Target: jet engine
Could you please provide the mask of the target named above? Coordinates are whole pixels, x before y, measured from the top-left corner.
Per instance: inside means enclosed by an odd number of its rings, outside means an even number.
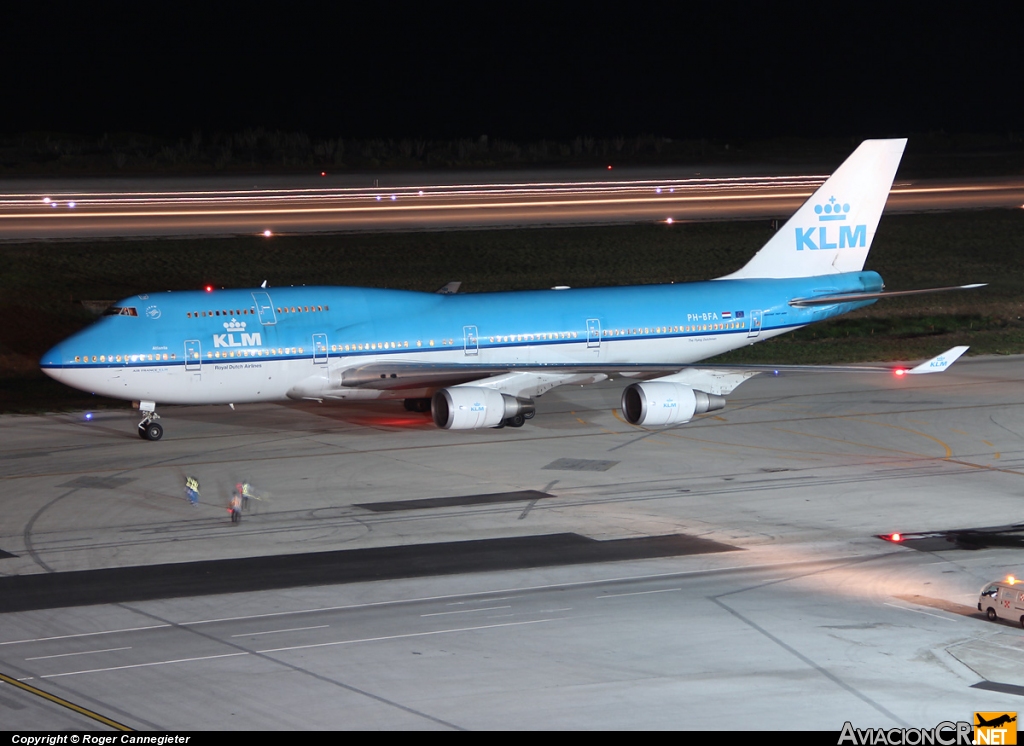
[[[533,403],[489,388],[466,386],[460,386],[438,390],[432,398],[431,409],[434,422],[439,427],[445,429],[475,429],[489,427],[497,427],[507,424],[520,427],[526,419],[533,416],[535,409]]]
[[[647,426],[658,426],[687,423],[696,415],[724,408],[726,401],[724,397],[697,390],[683,384],[660,381],[650,381],[629,385],[623,392],[621,400],[621,409],[626,420],[633,424]]]

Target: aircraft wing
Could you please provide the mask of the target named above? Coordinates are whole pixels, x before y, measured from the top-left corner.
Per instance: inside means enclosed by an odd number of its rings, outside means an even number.
[[[496,366],[477,364],[434,364],[403,362],[378,362],[346,369],[341,373],[341,383],[344,387],[386,390],[440,388],[473,382],[520,396],[533,396],[565,383],[589,383],[613,377],[644,379],[659,377],[721,395],[728,394],[742,382],[759,373],[810,372],[889,372],[899,375],[943,372],[969,348],[959,345],[911,369],[902,366],[826,365],[773,365],[729,364],[690,365],[684,364],[632,365],[619,363],[569,364],[529,364]]]
[[[912,368],[899,365],[758,365],[742,364],[738,365],[714,364],[715,368],[749,370],[753,371],[782,373],[787,372],[819,372],[824,373],[847,372],[886,372],[898,375],[911,375],[943,372],[968,350],[970,346],[956,346]]]
[[[396,362],[380,362],[344,369],[341,376],[341,384],[345,387],[385,390],[394,390],[452,386],[506,373],[510,370],[509,366],[431,364],[394,361]]]

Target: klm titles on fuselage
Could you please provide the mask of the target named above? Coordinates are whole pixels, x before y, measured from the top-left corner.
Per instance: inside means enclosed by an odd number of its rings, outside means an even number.
[[[261,333],[240,333],[240,341],[235,339],[235,335],[232,333],[213,335],[214,343],[214,347],[241,347],[262,346]]]
[[[232,318],[230,322],[225,322],[223,325],[227,333],[213,335],[214,341],[214,347],[239,347],[262,346],[261,333],[258,332],[249,334],[244,331],[247,325],[246,322],[240,322],[236,319]],[[235,333],[239,333],[240,337],[240,341],[236,340]]]
[[[866,247],[866,224],[852,226],[843,224],[838,226],[826,225],[807,228],[795,227],[796,250],[818,250]],[[835,197],[831,197],[825,205],[815,205],[814,209],[820,223],[831,223],[839,221],[845,221],[851,205],[838,203]]]

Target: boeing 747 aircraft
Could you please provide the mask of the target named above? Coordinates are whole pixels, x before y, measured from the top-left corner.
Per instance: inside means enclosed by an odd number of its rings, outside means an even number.
[[[410,410],[431,411],[435,424],[449,430],[523,425],[535,412],[534,399],[559,385],[594,383],[614,375],[635,378],[622,394],[622,413],[630,423],[647,426],[674,425],[725,406],[725,396],[758,371],[755,367],[693,367],[695,362],[863,307],[887,295],[879,274],[862,270],[907,140],[866,140],[743,268],[727,276],[701,283],[471,294],[439,294],[343,287],[300,287],[168,292],[135,295],[112,306],[101,320],[52,348],[40,362],[45,374],[81,390],[137,402],[143,417],[137,428],[143,439],[159,440],[163,435],[155,404],[232,404],[263,401],[403,399]],[[907,372],[941,372],[968,348],[959,346]]]

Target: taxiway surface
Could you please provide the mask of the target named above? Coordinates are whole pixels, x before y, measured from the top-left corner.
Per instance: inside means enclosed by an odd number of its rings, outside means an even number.
[[[4,510],[0,514],[0,602],[14,583],[62,583],[87,597],[0,614],[0,674],[80,707],[74,711],[25,690],[0,684],[0,727],[7,728],[333,728],[756,728],[931,727],[943,720],[969,720],[974,711],[1018,710],[1024,686],[1018,663],[1024,644],[1021,627],[987,622],[973,608],[983,583],[1022,570],[1018,549],[919,551],[882,541],[877,534],[1019,523],[1024,490],[1024,360],[1017,358],[964,359],[944,374],[900,379],[878,374],[756,376],[730,396],[728,408],[684,426],[656,432],[626,425],[616,412],[622,382],[555,390],[538,401],[538,415],[523,428],[448,433],[397,407],[271,406],[164,408],[165,440],[141,441],[129,412],[0,418]],[[180,570],[203,562],[205,577],[239,578],[235,593],[197,579],[195,596],[172,589],[145,597],[88,597],[87,573],[119,572],[121,590],[151,587],[155,573]],[[334,557],[346,569],[376,551],[382,580],[297,573],[282,584],[275,570]],[[234,482],[248,478],[265,496],[238,526],[230,524],[224,503]],[[694,546],[694,538],[727,550],[646,552],[644,541]],[[200,478],[204,500],[192,509],[181,492],[185,473]],[[640,556],[587,553],[627,540]]]

